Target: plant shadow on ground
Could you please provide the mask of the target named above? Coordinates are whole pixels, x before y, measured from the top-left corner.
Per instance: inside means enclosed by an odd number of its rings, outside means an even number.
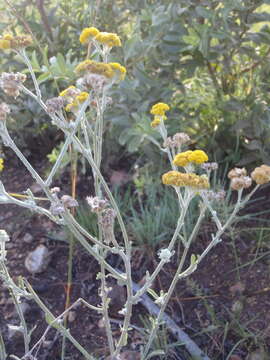
[[[267,359],[270,353],[270,319],[269,306],[270,226],[267,220],[268,215],[263,213],[263,209],[269,207],[270,187],[265,187],[258,194],[256,199],[240,217],[236,227],[232,229],[204,260],[198,271],[184,281],[180,281],[166,311],[176,321],[213,360],[226,360],[233,359],[232,355],[237,355],[239,359],[252,359],[250,354],[260,353],[260,359]],[[68,248],[67,235],[44,218],[19,210],[11,206],[1,206],[0,211],[0,227],[6,229],[12,236],[8,251],[8,266],[15,280],[21,275],[27,277],[34,288],[55,315],[59,315],[64,310],[67,273]],[[127,210],[128,226],[134,245],[133,267],[135,280],[140,284],[147,269],[152,272],[158,259],[156,250],[164,245],[161,238],[168,238],[171,234],[171,228],[177,209],[168,194],[162,198],[157,193],[149,194],[150,202],[145,202],[143,194],[140,201],[132,202],[133,196],[127,191],[122,204]],[[100,316],[80,305],[76,307],[69,317],[69,329],[82,345],[99,359],[104,359],[108,351],[105,332]],[[94,305],[99,304],[98,289],[99,283],[96,279],[98,267],[96,262],[77,246],[74,258],[72,297],[72,303],[81,296]],[[0,329],[5,341],[7,353],[15,353],[20,357],[23,353],[23,345],[21,335],[10,333],[6,324],[18,325],[18,320],[6,289],[1,288],[0,301]],[[152,321],[140,303],[135,308],[132,320],[133,327],[128,348],[137,350],[143,342]],[[52,256],[49,266],[43,273],[34,275],[28,273],[24,265],[25,256],[42,243],[47,246]],[[167,354],[156,359],[190,359],[182,345],[177,343],[165,328],[161,327],[158,338],[154,345],[156,349],[162,348]],[[1,176],[9,191],[24,191],[33,181],[23,168],[7,167]],[[35,326],[32,339],[32,345],[42,336],[47,326],[43,315],[34,303],[29,301],[24,304],[26,317],[30,328]],[[61,359],[61,340],[55,329],[51,329],[39,349],[38,359]],[[123,307],[125,295],[120,287],[112,282],[111,305],[110,315],[113,320],[114,336],[120,334],[119,327],[123,317],[117,312]],[[158,295],[161,289],[166,291],[176,268],[177,250],[174,259],[160,274],[153,287]],[[201,253],[209,241],[212,225],[206,221],[193,246],[192,253]],[[81,359],[81,355],[67,342],[66,359]],[[164,224],[160,239],[152,235],[161,233],[160,224]],[[84,187],[79,184],[78,189],[85,198]],[[119,266],[113,256],[109,260],[114,266]],[[165,207],[167,212],[162,211],[163,200],[168,202]],[[65,188],[65,177],[61,177],[62,187]],[[80,221],[85,221],[85,215],[82,210]],[[151,222],[153,215],[157,221]],[[257,216],[250,217],[254,212]]]

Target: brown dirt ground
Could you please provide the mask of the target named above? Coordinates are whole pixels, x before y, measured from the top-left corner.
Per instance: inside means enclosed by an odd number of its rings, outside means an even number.
[[[199,270],[186,281],[179,283],[167,310],[172,317],[209,355],[211,359],[223,360],[244,335],[248,338],[235,350],[240,359],[246,359],[248,353],[257,347],[251,334],[263,341],[266,349],[270,350],[270,316],[269,307],[270,297],[269,276],[270,254],[270,239],[264,241],[260,249],[257,248],[257,239],[244,232],[235,236],[237,259],[234,254],[232,238],[225,238],[207,257],[200,266]],[[64,309],[67,272],[68,242],[53,240],[63,235],[63,231],[45,218],[13,206],[3,204],[0,208],[0,228],[5,228],[12,237],[8,250],[8,267],[15,281],[21,275],[27,278],[41,298],[57,317]],[[86,349],[94,353],[100,360],[108,353],[104,331],[99,315],[81,305],[75,309],[69,325],[70,331]],[[90,257],[80,248],[76,247],[73,272],[72,303],[81,296],[94,305],[99,304],[98,289],[99,284],[96,278],[98,267],[96,261]],[[7,290],[2,287],[0,294],[0,329],[5,340],[8,354],[14,353],[18,356],[23,356],[23,345],[21,336],[9,337],[6,324],[19,324]],[[29,274],[24,265],[25,256],[42,242],[47,246],[52,255],[48,268],[43,273],[36,275]],[[34,183],[22,166],[8,166],[0,176],[9,192],[22,192]],[[26,317],[30,328],[35,326],[31,344],[35,343],[42,335],[47,326],[42,313],[33,301],[27,301]],[[61,340],[54,329],[51,329],[38,353],[38,360],[60,359],[61,347]],[[133,263],[135,274],[135,280],[139,281],[146,272],[146,253],[142,250],[136,250]],[[176,267],[176,264],[168,264],[166,271],[162,272],[155,284],[156,292],[162,287],[166,290]],[[256,211],[269,208],[270,187],[261,190],[257,201],[249,211]],[[209,227],[205,226],[192,251],[199,254],[209,241]],[[113,326],[115,336],[119,335],[119,322],[123,318],[117,313],[121,306],[118,300],[112,304],[111,317],[115,319]],[[136,349],[143,341],[140,331],[132,330],[129,349]],[[188,359],[179,346],[170,352],[166,359]],[[73,346],[67,343],[67,359],[83,359]],[[142,327],[142,323],[139,314],[145,314],[142,306],[138,305],[134,313],[132,322]],[[243,266],[236,272],[235,267],[248,263],[258,257],[262,257],[252,265]],[[61,187],[68,187],[68,176],[61,178]],[[32,234],[33,240],[27,243],[24,239],[25,234]],[[85,189],[79,184],[79,195],[85,194]],[[250,227],[248,222],[244,222],[242,226],[243,230]],[[168,337],[168,341],[174,342],[173,338]],[[153,261],[150,266],[153,270]]]

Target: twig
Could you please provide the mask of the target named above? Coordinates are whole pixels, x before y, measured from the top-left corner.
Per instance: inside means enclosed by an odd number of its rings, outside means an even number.
[[[165,323],[171,333],[176,337],[179,342],[183,343],[186,348],[190,354],[194,359],[203,360],[211,360],[198,346],[175,322],[170,316],[164,313],[162,319]],[[159,314],[160,308],[150,299],[148,295],[145,294],[140,297],[142,305],[147,309],[149,313],[156,316]],[[140,286],[134,282],[132,284],[134,293],[140,291]]]

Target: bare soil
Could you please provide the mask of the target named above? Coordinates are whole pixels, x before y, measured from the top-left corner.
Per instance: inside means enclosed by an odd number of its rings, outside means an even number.
[[[206,351],[211,359],[226,359],[231,350],[236,346],[234,354],[243,360],[252,352],[263,345],[266,351],[270,349],[270,314],[269,310],[270,278],[270,239],[265,239],[258,248],[258,239],[244,230],[260,225],[248,220],[239,225],[243,230],[236,235],[224,237],[223,242],[216,246],[200,266],[199,270],[185,281],[179,283],[168,307],[167,311],[180,327],[189,334],[202,349]],[[32,214],[28,211],[9,205],[1,205],[0,210],[0,228],[6,229],[13,239],[8,246],[8,267],[15,281],[21,276],[27,278],[43,301],[56,316],[62,313],[65,307],[68,253],[68,235],[60,228],[44,217]],[[104,359],[109,353],[104,329],[100,316],[80,304],[70,315],[68,325],[70,331],[79,342],[99,359]],[[73,284],[71,294],[71,303],[81,296],[93,305],[99,304],[98,290],[99,286],[96,276],[99,270],[96,261],[76,245],[73,266]],[[22,338],[19,334],[11,335],[7,328],[7,324],[19,324],[8,290],[2,286],[0,294],[0,329],[5,341],[7,353],[22,356],[24,352]],[[5,170],[0,176],[7,190],[11,192],[22,192],[35,183],[25,169],[17,165],[7,164]],[[24,261],[29,252],[35,249],[40,244],[46,244],[51,254],[51,260],[46,270],[40,274],[32,275],[25,268]],[[29,328],[34,328],[31,345],[35,344],[43,334],[47,326],[44,316],[34,301],[27,301],[23,304]],[[61,347],[62,341],[55,329],[51,329],[39,349],[37,358],[41,360],[52,359],[61,359]],[[147,268],[154,269],[154,262],[145,249],[136,249],[133,264],[135,279],[138,283],[143,277]],[[115,336],[120,335],[119,326],[123,318],[118,313],[123,304],[124,296],[118,287],[112,283],[114,293],[110,313],[114,320],[113,327]],[[270,187],[264,187],[257,196],[257,200],[248,211],[252,212],[270,208]],[[162,288],[166,290],[176,268],[176,263],[172,263],[162,272],[154,285],[157,292]],[[209,241],[210,227],[206,224],[198,237],[193,249],[193,253],[200,253]],[[132,329],[127,349],[136,351],[144,340],[140,330]],[[177,346],[168,353],[167,359],[189,359],[182,346]],[[143,327],[141,315],[147,316],[142,305],[137,305],[131,322],[139,327]],[[81,354],[67,341],[66,346],[66,359],[82,359]],[[53,185],[68,189],[68,174]],[[85,184],[78,182],[78,196],[85,196]],[[169,334],[166,341],[172,343],[176,341]],[[38,188],[32,187],[38,196]],[[114,257],[107,260],[114,263]],[[254,338],[258,339],[257,347]]]

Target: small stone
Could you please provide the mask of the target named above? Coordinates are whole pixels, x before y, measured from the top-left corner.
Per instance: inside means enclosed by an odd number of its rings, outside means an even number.
[[[242,312],[243,308],[243,304],[240,300],[236,300],[232,305],[232,311],[235,313],[240,314]]]
[[[25,260],[25,266],[26,268],[29,272],[34,274],[43,272],[47,267],[49,263],[50,259],[50,254],[46,246],[44,245],[39,245],[35,250],[29,253]]]
[[[76,312],[74,311],[70,311],[68,314],[68,322],[74,322],[76,318]]]
[[[42,188],[39,184],[35,183],[30,187],[30,189],[34,195],[35,194],[42,192]]]
[[[23,340],[23,336],[22,327],[10,324],[8,324],[8,336],[9,340],[16,341]]]
[[[27,243],[31,243],[33,241],[33,237],[30,233],[26,233],[23,237],[23,239],[22,240]]]

